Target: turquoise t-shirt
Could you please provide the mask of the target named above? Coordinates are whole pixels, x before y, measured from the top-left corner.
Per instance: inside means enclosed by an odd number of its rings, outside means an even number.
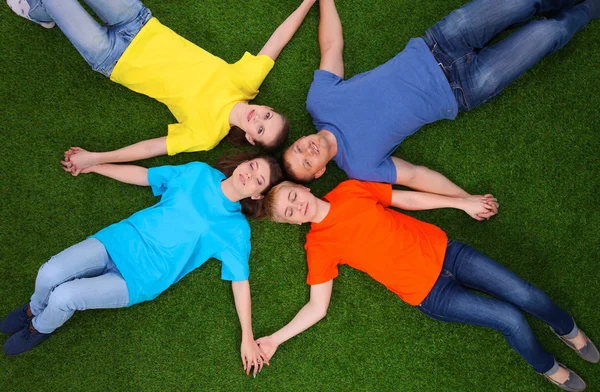
[[[179,166],[165,166],[148,169],[148,181],[155,196],[163,195],[158,203],[100,231],[92,236],[102,242],[125,280],[129,291],[129,305],[153,299],[169,287],[212,257],[222,261],[221,280],[243,281],[249,278],[250,226],[241,211],[240,203],[231,201],[224,196],[219,183],[226,178],[224,174],[204,163],[195,162]]]

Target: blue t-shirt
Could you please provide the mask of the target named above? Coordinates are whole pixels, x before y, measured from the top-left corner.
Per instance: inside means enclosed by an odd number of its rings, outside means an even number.
[[[220,184],[225,178],[224,174],[204,163],[196,162],[178,166],[165,166],[148,169],[148,181],[155,196],[163,195],[158,203],[100,231],[92,236],[102,242],[125,280],[129,293],[129,305],[153,299],[169,287],[212,257],[222,261],[221,279],[233,281],[247,280],[249,276],[250,226],[241,211],[241,203],[231,201],[224,196]]]
[[[457,103],[447,79],[423,39],[418,38],[410,40],[404,50],[386,63],[374,69],[345,80],[325,70],[316,70],[307,98],[307,108],[318,130],[326,129],[336,137],[338,151],[333,160],[352,178],[368,181],[392,183],[396,182],[396,170],[390,157],[399,144],[408,136],[414,133],[424,125],[445,118],[454,120],[458,111]]]

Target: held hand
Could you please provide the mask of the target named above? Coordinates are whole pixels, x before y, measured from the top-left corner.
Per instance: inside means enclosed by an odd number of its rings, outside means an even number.
[[[498,214],[498,209],[499,205],[496,198],[494,198],[492,194],[487,194],[482,196],[478,195],[474,195],[463,199],[463,205],[462,209],[473,218],[479,221],[487,220],[494,215]]]
[[[83,149],[78,147],[73,147],[65,152],[65,160],[60,162],[65,170],[75,176],[81,173],[86,173],[91,171],[89,170],[85,170],[97,163],[94,160],[94,153]]]
[[[256,342],[262,351],[266,356],[266,357],[269,361],[273,356],[278,348],[278,344],[274,341],[274,339],[269,336],[268,336],[257,339]]]
[[[255,341],[249,340],[243,340],[241,347],[241,358],[245,373],[249,375],[252,367],[254,368],[252,372],[254,377],[256,377],[257,373],[261,371],[265,362],[268,366],[269,364],[267,356],[264,354]]]

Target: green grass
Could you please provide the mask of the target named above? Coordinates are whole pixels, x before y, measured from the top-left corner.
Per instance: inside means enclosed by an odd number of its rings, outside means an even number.
[[[403,390],[408,391],[547,391],[558,390],[540,377],[506,344],[500,334],[486,329],[431,320],[358,271],[341,267],[327,319],[280,347],[270,366],[255,379],[243,375],[239,359],[240,332],[229,283],[219,280],[219,263],[213,260],[154,300],[128,309],[79,312],[46,343],[19,357],[0,356],[0,389],[4,391],[114,390],[293,391]],[[472,193],[493,193],[501,202],[501,214],[482,224],[453,209],[410,214],[443,227],[450,237],[470,243],[546,291],[576,318],[579,325],[600,344],[598,293],[600,289],[599,243],[600,92],[600,22],[594,21],[558,53],[542,61],[490,103],[455,119],[428,126],[404,142],[395,154],[439,171]],[[0,226],[0,315],[28,301],[39,266],[54,254],[106,226],[156,202],[147,189],[126,185],[91,174],[73,178],[63,173],[59,161],[67,147],[76,145],[92,150],[107,150],[166,134],[166,125],[174,120],[164,105],[132,92],[91,70],[58,29],[46,30],[15,16],[5,5],[0,6],[2,130],[0,134],[0,188],[2,199]],[[237,60],[245,50],[257,53],[274,28],[296,7],[300,0],[246,0],[165,1],[149,0],[147,4],[164,24],[229,62]],[[253,221],[253,249],[251,258],[254,330],[256,338],[273,332],[291,319],[309,297],[302,239],[309,228]],[[347,77],[385,62],[403,48],[410,37],[418,36],[463,1],[339,0],[338,7],[345,31]],[[265,82],[256,102],[272,105],[288,115],[293,125],[292,139],[315,131],[304,106],[313,71],[320,64],[317,40],[318,11],[315,6]],[[600,366],[586,363],[564,345],[540,321],[530,320],[541,343],[586,380],[591,391],[600,389]],[[152,159],[141,163],[148,166],[185,163],[195,159],[211,163],[231,147],[225,141],[213,151]],[[332,164],[324,177],[311,186],[321,196],[346,177]]]

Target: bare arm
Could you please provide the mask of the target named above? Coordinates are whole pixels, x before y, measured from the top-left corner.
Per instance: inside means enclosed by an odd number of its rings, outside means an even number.
[[[85,169],[85,172],[91,172],[99,174],[116,180],[125,183],[142,186],[149,186],[148,178],[148,169],[143,167],[132,165],[101,164],[103,165],[95,165],[89,168]]]
[[[236,309],[242,330],[241,357],[245,373],[249,374],[252,367],[254,367],[254,376],[262,367],[265,361],[268,365],[268,360],[261,352],[253,337],[251,315],[251,300],[249,283],[247,280],[239,282],[232,282],[232,287]]]
[[[258,54],[259,55],[268,55],[271,59],[276,60],[280,53],[291,39],[299,27],[302,23],[308,12],[316,0],[304,0],[298,8],[276,29],[267,42]]]
[[[273,334],[256,340],[269,360],[274,355],[279,345],[309,328],[325,317],[330,302],[333,280],[329,281],[321,284],[311,286],[310,298],[309,302],[305,305],[289,323]]]
[[[91,166],[106,163],[130,162],[167,154],[166,137],[160,137],[139,142],[134,144],[117,150],[106,152],[90,152],[78,147],[73,147],[65,153],[65,160],[62,165],[73,175],[76,176],[85,169]]]
[[[470,195],[447,178],[439,173],[423,166],[417,166],[396,157],[391,157],[396,169],[396,184],[403,185],[420,191],[453,197],[469,197]]]
[[[341,21],[337,12],[335,4],[333,0],[320,0],[319,4],[320,8],[320,19],[318,36],[321,55],[320,69],[328,71],[342,78],[344,77],[343,49],[344,45]]]
[[[492,195],[476,196],[471,196],[464,198],[458,198],[439,195],[430,193],[398,190],[392,190],[392,206],[406,210],[425,210],[441,208],[453,208],[463,210],[472,217],[477,220],[482,220],[487,219],[497,213],[497,201]]]

